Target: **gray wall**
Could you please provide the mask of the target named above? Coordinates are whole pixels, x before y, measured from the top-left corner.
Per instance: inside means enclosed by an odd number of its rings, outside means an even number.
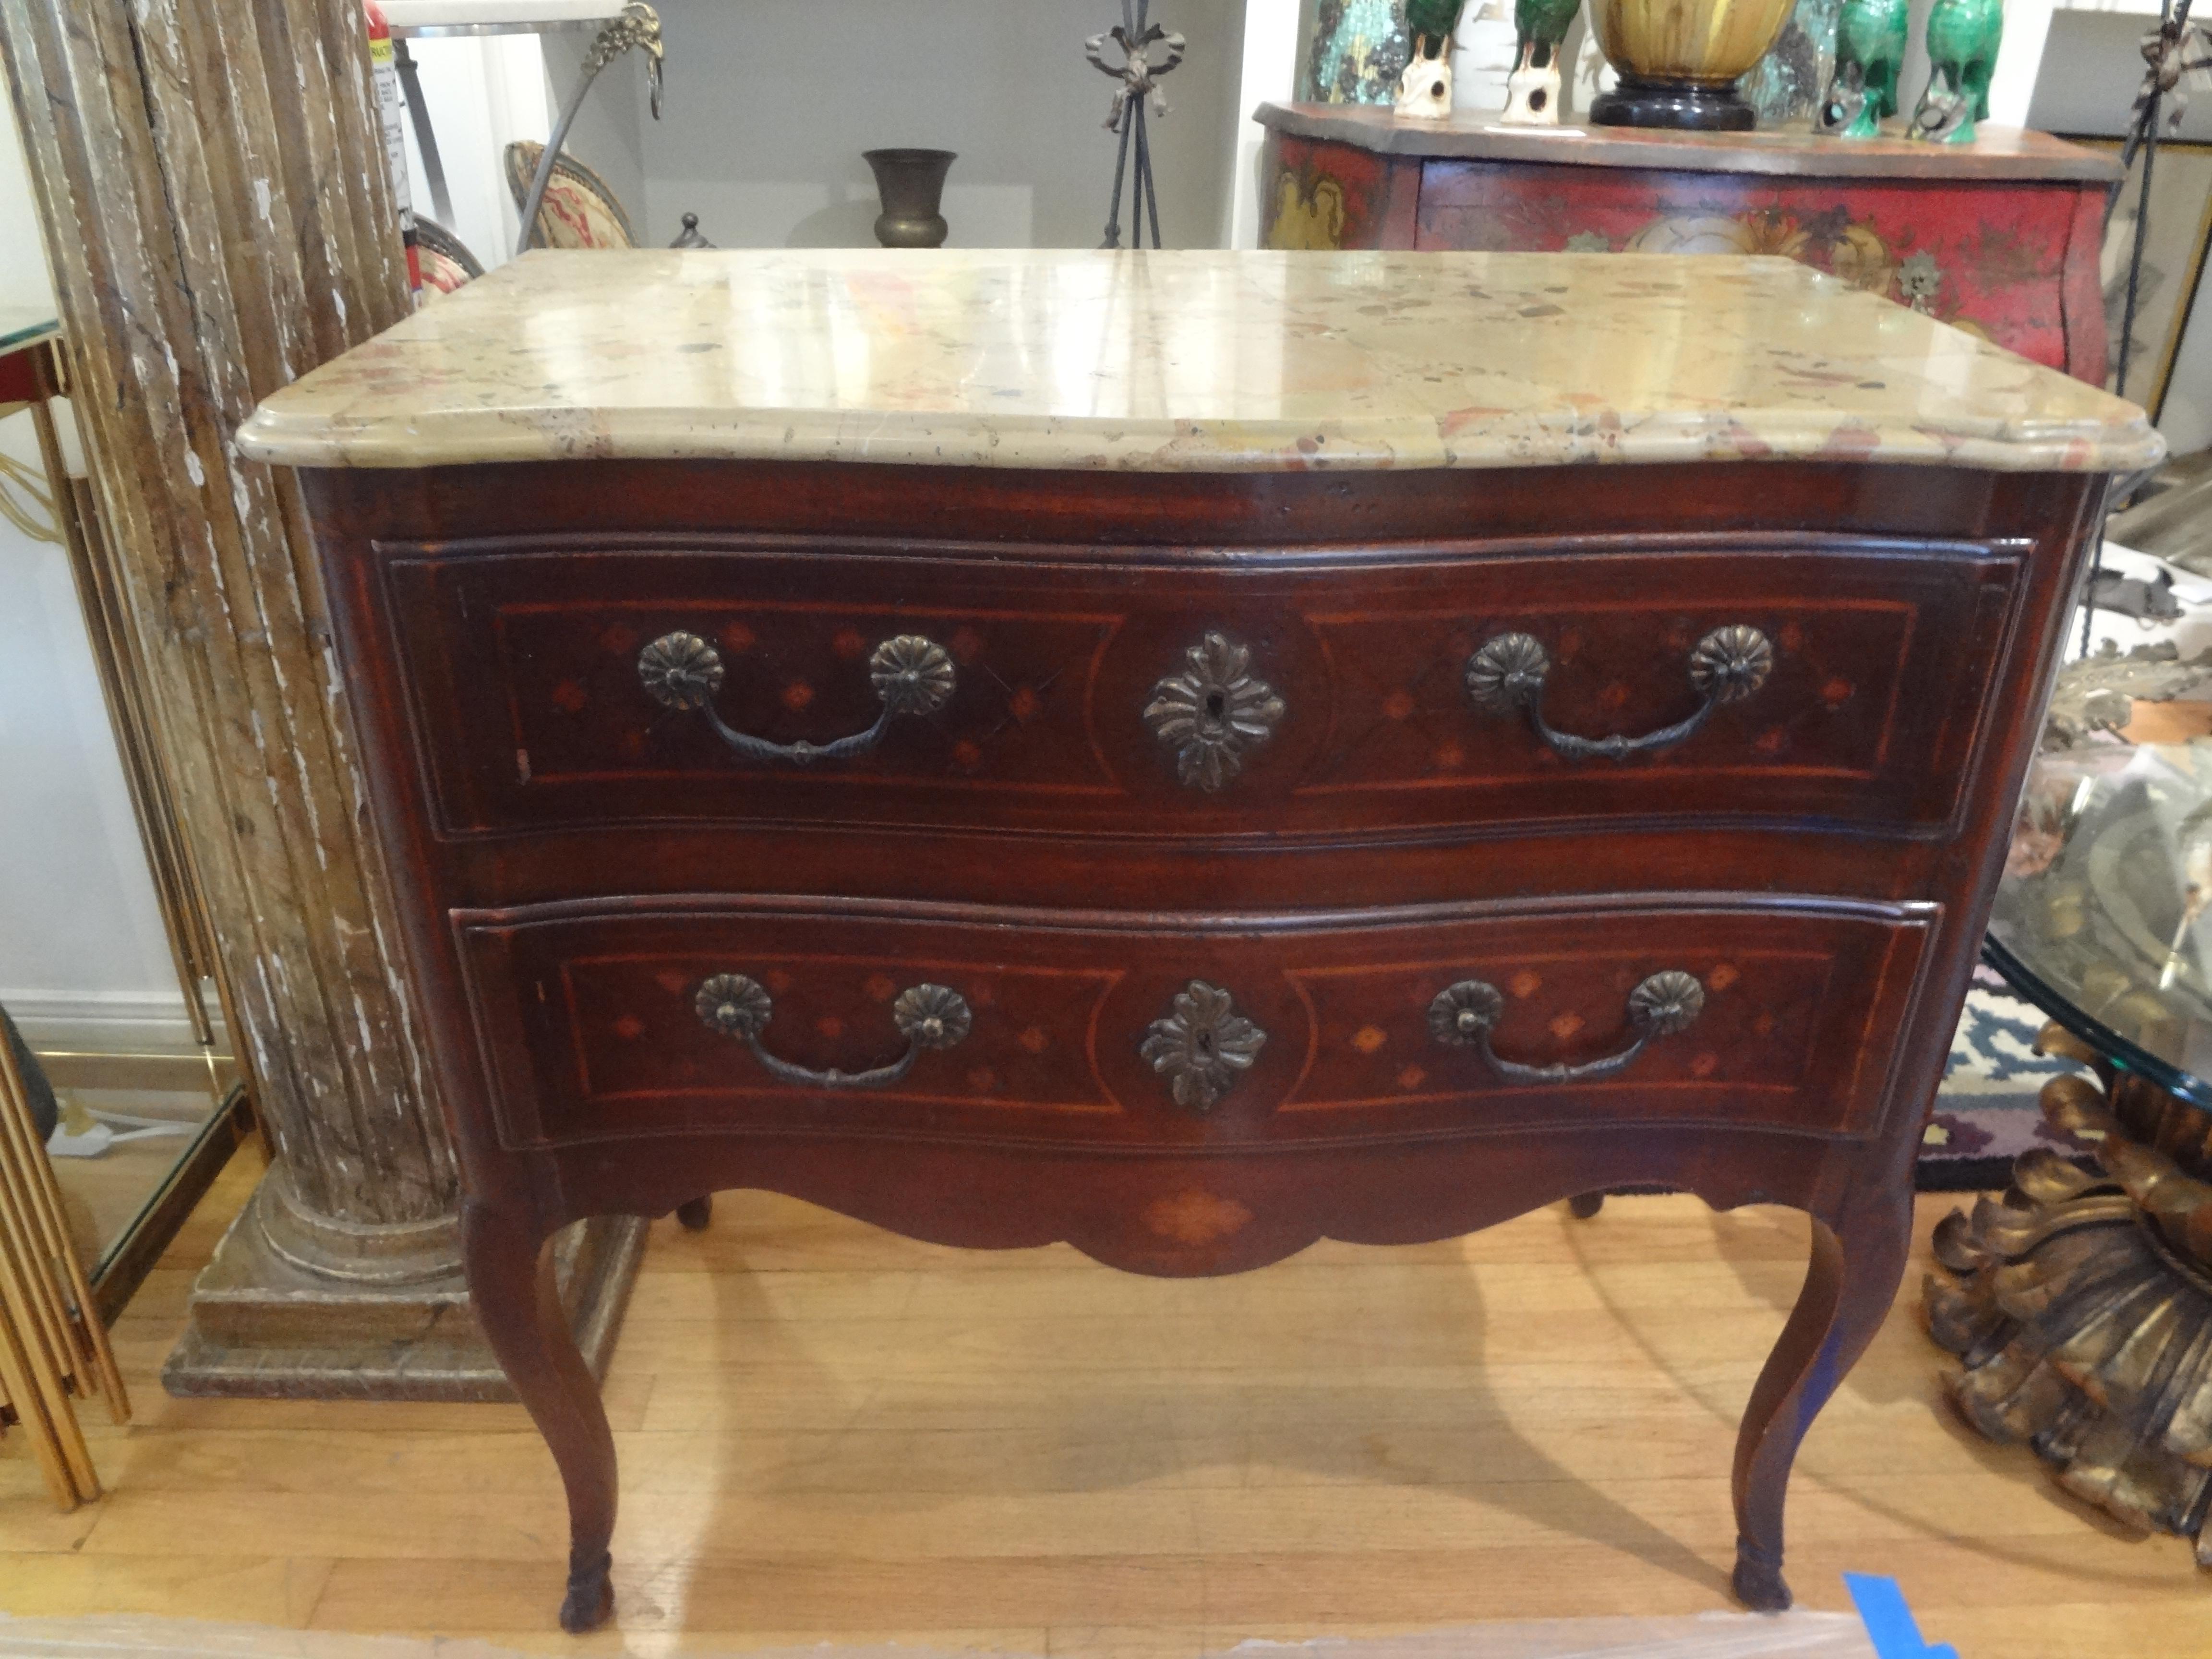
[[[643,240],[666,243],[686,209],[700,214],[702,231],[719,246],[872,246],[877,196],[860,151],[875,147],[924,146],[959,151],[945,197],[952,246],[1094,246],[1102,238],[1116,140],[1103,128],[1114,83],[1085,61],[1083,39],[1119,21],[1117,0],[664,0],[659,6],[668,49],[665,118],[654,125],[635,94]],[[1164,84],[1172,113],[1151,123],[1164,235],[1169,246],[1222,246],[1242,40],[1243,0],[1153,0],[1156,20],[1188,38],[1188,57]],[[629,163],[619,137],[580,131],[570,148],[623,190]],[[553,67],[554,86],[565,91],[568,71]]]
[[[2130,129],[2131,108],[2146,70],[2138,43],[2156,21],[2137,14],[2063,10],[2053,12],[2027,123],[2039,131],[2076,135],[2121,137]],[[2199,141],[2212,139],[2212,100],[2197,94],[2188,102],[2178,137]]]

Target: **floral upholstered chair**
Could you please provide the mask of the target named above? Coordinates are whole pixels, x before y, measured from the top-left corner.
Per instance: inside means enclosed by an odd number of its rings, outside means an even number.
[[[532,246],[563,249],[628,249],[638,245],[630,221],[613,192],[592,170],[564,154],[558,156],[538,214]],[[509,143],[504,152],[504,173],[519,210],[525,204],[544,148],[533,141]]]
[[[467,246],[450,230],[434,220],[417,216],[416,225],[424,298],[448,294],[484,273],[483,266]]]

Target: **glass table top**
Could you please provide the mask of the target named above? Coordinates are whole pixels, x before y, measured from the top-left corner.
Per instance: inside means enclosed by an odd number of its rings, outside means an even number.
[[[2196,1103],[2212,1106],[2212,739],[2172,744],[2088,745],[2041,754],[2030,775],[1990,925],[1984,956],[2021,993],[2118,1064]]]
[[[0,354],[15,351],[59,331],[59,319],[47,308],[0,304]]]

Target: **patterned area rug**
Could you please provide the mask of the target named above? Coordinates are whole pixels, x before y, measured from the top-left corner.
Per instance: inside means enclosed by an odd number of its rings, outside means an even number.
[[[2046,1079],[2084,1070],[2073,1061],[2037,1054],[2033,1042],[2046,1018],[2039,1009],[2013,994],[1992,969],[1978,966],[1918,1162],[1916,1183],[1923,1191],[1955,1191],[2002,1188],[2014,1158],[2034,1146],[2049,1147],[2078,1158],[2094,1151],[2088,1142],[2048,1128],[2039,1111],[2038,1095]]]

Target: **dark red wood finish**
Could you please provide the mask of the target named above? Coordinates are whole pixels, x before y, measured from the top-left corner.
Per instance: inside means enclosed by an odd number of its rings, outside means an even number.
[[[1389,474],[1087,475],[853,466],[602,462],[308,477],[339,647],[466,1186],[466,1255],[482,1319],[559,1461],[571,1499],[570,1626],[604,1617],[616,1478],[604,1413],[544,1292],[544,1242],[580,1215],[666,1212],[722,1187],[768,1187],[940,1243],[1002,1248],[1065,1239],[1112,1265],[1152,1273],[1230,1273],[1326,1237],[1382,1243],[1445,1237],[1606,1185],[1656,1182],[1724,1206],[1782,1201],[1816,1218],[1807,1287],[1747,1409],[1737,1456],[1738,1592],[1753,1606],[1781,1606],[1782,1497],[1798,1440],[1887,1310],[1905,1260],[1913,1153],[1973,958],[2101,478],[1789,463]],[[730,646],[724,717],[777,739],[832,738],[872,716],[859,660],[881,632],[959,630],[960,697],[836,774],[739,759],[696,722],[638,700],[635,653],[656,630],[682,628]],[[1466,653],[1495,627],[1537,634],[1559,659],[1547,713],[1577,731],[1637,731],[1689,713],[1686,644],[1734,621],[1767,629],[1778,653],[1769,684],[1671,751],[1626,762],[1559,760],[1516,719],[1478,714],[1460,683]],[[1152,684],[1207,629],[1236,636],[1288,705],[1280,730],[1217,795],[1187,789],[1140,717]],[[924,979],[970,1000],[973,1030],[879,1092],[783,1084],[690,1008],[705,976],[746,973],[774,994],[763,1048],[797,1065],[861,1070],[899,1054],[888,1000]],[[1498,1052],[1524,1064],[1586,1064],[1627,1044],[1626,993],[1663,968],[1698,976],[1706,1010],[1614,1079],[1553,1085],[1503,1079],[1428,1029],[1430,999],[1466,977],[1500,988]],[[1177,1106],[1137,1046],[1190,979],[1224,986],[1267,1036],[1252,1067],[1210,1111]]]

